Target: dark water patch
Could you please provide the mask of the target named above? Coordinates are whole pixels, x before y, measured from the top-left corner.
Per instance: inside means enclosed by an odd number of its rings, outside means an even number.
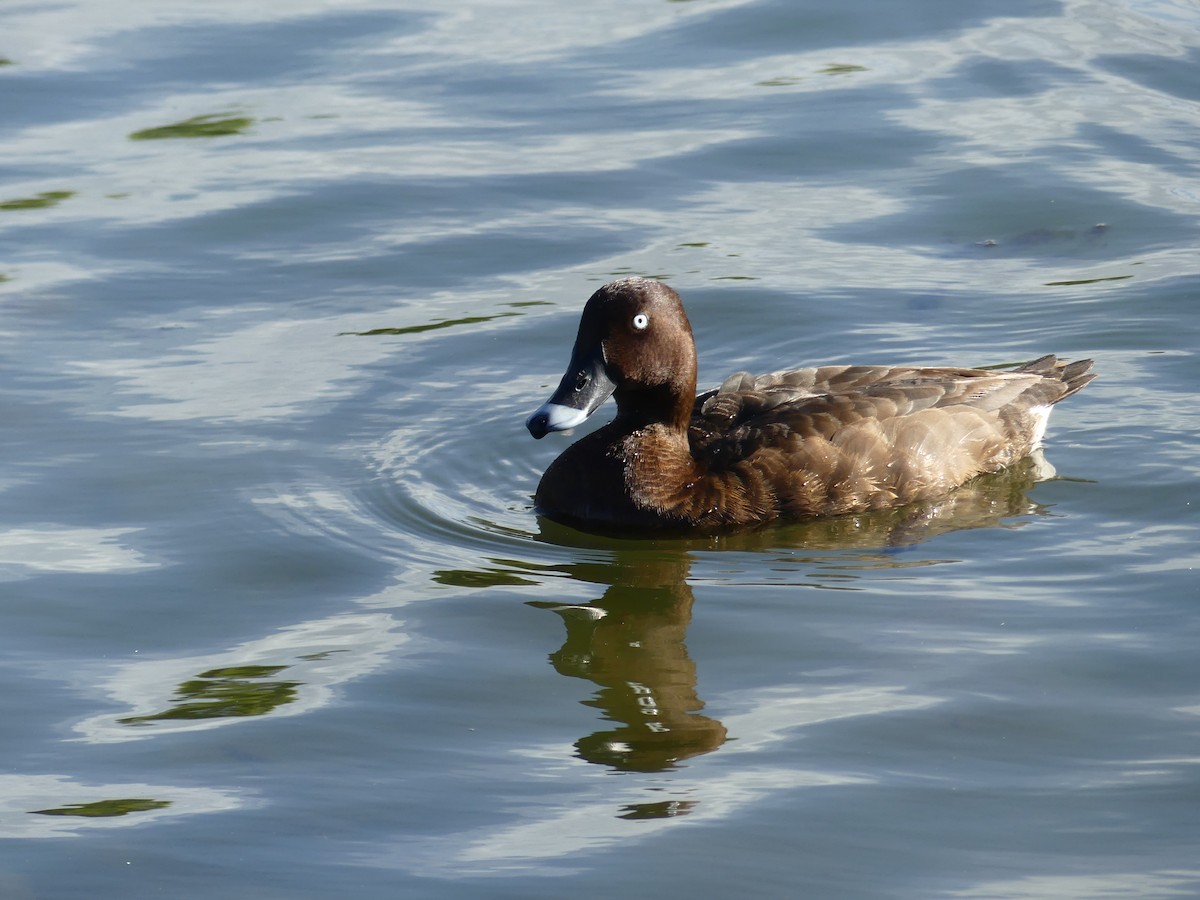
[[[846,172],[875,171],[887,158],[900,168],[904,163],[914,163],[937,146],[936,138],[926,132],[904,128],[883,120],[874,121],[864,132],[862,122],[854,120],[854,135],[848,134],[844,108],[847,103],[883,109],[900,102],[898,96],[888,97],[892,89],[873,89],[858,97],[833,99],[823,94],[803,95],[785,101],[794,112],[767,134],[737,137],[673,156],[667,177],[688,181],[693,189],[698,180],[720,183],[759,182],[765,178],[783,183],[796,179],[817,183],[829,175],[842,179]],[[802,218],[806,211],[796,210],[797,216]]]
[[[1086,73],[1045,60],[1027,59],[1017,60],[968,58],[944,76],[930,81],[929,90],[939,96],[985,104],[988,97],[1035,97],[1053,87],[1065,85],[1085,85],[1090,78]]]
[[[1200,50],[1192,46],[1179,55],[1160,55],[1142,54],[1122,56],[1110,55],[1099,56],[1093,61],[1097,67],[1120,75],[1163,94],[1187,100],[1200,101],[1200,81],[1195,74],[1200,68]]]
[[[93,117],[124,115],[137,97],[146,100],[157,94],[157,86],[129,81],[124,70],[92,69],[85,72],[44,70],[32,71],[23,66],[15,66],[10,70],[5,70],[4,90],[0,91],[0,114],[11,128],[27,128],[53,125],[57,123],[87,121]],[[26,163],[27,168],[37,168],[35,160]]]
[[[1182,235],[1197,229],[1192,217],[1123,199],[1096,187],[1067,183],[1053,173],[1012,165],[958,169],[937,174],[920,188],[919,198],[904,211],[846,225],[833,226],[823,232],[835,240],[872,244],[911,246],[949,258],[971,256],[1057,260],[1104,260],[1136,255],[1164,245],[1175,245]]]
[[[1096,123],[1081,123],[1078,129],[1079,140],[1089,146],[1096,148],[1094,152],[1113,159],[1135,160],[1142,164],[1182,178],[1194,178],[1200,170],[1200,162],[1187,144],[1172,144],[1155,140],[1147,136]]]
[[[855,0],[835,6],[790,3],[785,0],[766,0],[714,11],[707,15],[686,18],[669,30],[626,41],[617,46],[603,48],[599,58],[627,59],[631,53],[642,65],[669,66],[693,63],[698,55],[711,64],[721,64],[740,58],[811,52],[827,47],[853,46],[918,39],[932,40],[991,19],[996,11],[980,0],[956,4],[931,4],[905,10],[902,16],[885,0]],[[1056,0],[1020,0],[1004,11],[1014,18],[1057,15],[1063,6]]]
[[[390,38],[413,33],[431,17],[423,12],[396,10],[347,9],[314,13],[308,10],[292,14],[284,10],[279,18],[264,17],[263,21],[212,22],[143,27],[119,33],[105,44],[115,60],[125,64],[133,63],[156,84],[193,90],[199,85],[294,83],[307,77],[329,80],[337,76],[337,55],[365,45],[375,45]]]

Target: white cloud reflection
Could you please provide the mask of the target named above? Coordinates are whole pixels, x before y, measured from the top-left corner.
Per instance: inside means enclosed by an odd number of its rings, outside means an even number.
[[[209,718],[158,717],[180,703],[179,687],[207,673],[232,672],[257,667],[284,667],[255,681],[268,688],[273,681],[295,683],[290,699],[263,711],[262,715],[295,716],[329,705],[339,685],[366,675],[390,663],[409,640],[400,621],[385,613],[352,613],[299,623],[256,640],[246,641],[226,651],[204,655],[141,659],[118,665],[98,678],[99,689],[120,709],[90,717],[73,726],[82,742],[111,743],[148,738],[164,734],[205,730],[253,720],[234,715]],[[143,718],[140,722],[119,721]]]
[[[572,858],[643,841],[669,829],[728,817],[780,792],[830,786],[864,784],[870,780],[855,775],[777,767],[733,771],[721,778],[689,779],[672,778],[670,790],[654,795],[632,788],[625,792],[595,791],[604,797],[590,800],[573,797],[559,806],[541,811],[541,816],[512,826],[476,833],[455,835],[427,856],[415,868],[421,874],[460,877],[503,874],[508,869],[529,875],[531,862],[538,862],[535,874],[562,875],[562,869],[545,863],[556,860],[569,870],[575,868]],[[617,816],[621,809],[648,801],[657,802],[673,800],[695,805],[685,817],[641,819],[634,824]]]
[[[0,838],[58,838],[79,836],[88,832],[135,826],[193,814],[228,811],[244,806],[246,802],[231,791],[135,782],[102,784],[83,783],[63,775],[33,774],[1,774],[0,779]],[[118,801],[123,798],[165,804],[157,808],[136,808],[121,815],[88,815],[38,812],[44,810],[65,810],[87,804]]]
[[[22,67],[35,71],[50,70],[92,69],[101,58],[109,62],[109,47],[113,37],[145,29],[203,25],[245,25],[278,23],[284,14],[275,4],[246,2],[239,0],[211,0],[198,4],[192,0],[164,0],[150,4],[133,1],[96,3],[84,0],[8,9],[5,14],[5,35],[11,47],[20,49],[18,61]],[[294,19],[323,15],[340,6],[352,11],[396,9],[397,4],[388,0],[294,0],[285,11]]]
[[[111,414],[161,421],[174,421],[200,418],[239,421],[272,419],[312,412],[314,404],[334,401],[355,392],[354,378],[361,377],[361,368],[391,352],[383,342],[356,341],[336,336],[345,326],[330,318],[298,321],[270,321],[251,324],[242,329],[210,337],[155,358],[123,358],[76,362],[73,368],[90,376],[114,380],[121,395],[142,398],[111,407]],[[421,310],[410,309],[410,315],[421,315]]]
[[[702,4],[661,4],[638,7],[635,15],[626,4],[616,3],[571,7],[571,15],[548,15],[544,0],[509,0],[505,2],[451,6],[436,0],[294,0],[282,11],[277,4],[245,2],[241,0],[164,0],[151,4],[136,2],[92,2],[78,0],[42,6],[29,6],[6,12],[5,33],[12,47],[20,47],[20,64],[33,70],[87,68],[107,52],[108,43],[116,36],[145,29],[193,26],[248,26],[311,19],[324,19],[344,10],[347,16],[373,12],[424,14],[434,20],[414,34],[401,34],[386,45],[386,52],[428,54],[432,46],[456,58],[526,62],[650,34],[684,19],[710,15],[720,10],[747,4],[751,0],[710,0]]]
[[[141,528],[112,528],[43,526],[0,531],[0,581],[25,577],[34,573],[105,573],[126,572],[155,567],[157,563],[152,562],[137,550],[127,546],[123,539],[127,535],[141,532]]]
[[[703,3],[672,3],[644,4],[633,7],[623,3],[576,4],[556,9],[556,14],[549,14],[544,0],[516,0],[449,7],[437,0],[404,0],[402,7],[409,11],[426,11],[438,15],[427,32],[395,38],[386,48],[388,52],[427,53],[432,44],[451,57],[451,64],[484,60],[515,64],[524,64],[647,36],[685,20],[713,15],[722,10],[749,4],[753,0],[707,0]]]
[[[1193,898],[1200,895],[1200,869],[1160,869],[1143,872],[1091,872],[1087,874],[1041,875],[991,881],[966,889],[946,892],[944,896],[976,900],[1076,900],[1083,897],[1092,900],[1137,898],[1141,900],[1169,900],[1173,898]],[[1088,867],[1098,867],[1093,860]]]

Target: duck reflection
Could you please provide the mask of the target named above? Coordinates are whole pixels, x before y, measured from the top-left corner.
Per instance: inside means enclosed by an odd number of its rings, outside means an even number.
[[[530,600],[530,605],[555,611],[566,623],[566,641],[549,658],[558,673],[595,682],[599,689],[585,704],[600,709],[611,726],[581,738],[574,744],[579,758],[623,770],[647,772],[669,769],[688,758],[713,751],[726,742],[727,730],[719,721],[700,712],[705,706],[697,691],[697,670],[684,645],[694,599],[688,579],[692,550],[793,550],[790,562],[821,568],[836,568],[842,586],[859,571],[937,564],[933,559],[909,560],[894,552],[948,532],[978,528],[1017,528],[1034,515],[1047,515],[1047,509],[1029,499],[1027,490],[1054,473],[1044,459],[1036,456],[998,474],[978,478],[940,500],[902,508],[714,537],[635,541],[586,534],[540,519],[542,541],[613,551],[611,562],[542,567],[519,566],[525,575],[534,570],[565,572],[578,581],[607,585],[602,596],[587,605]]]
[[[727,737],[722,723],[699,713],[704,705],[696,691],[697,674],[684,642],[694,598],[686,579],[689,561],[685,552],[671,551],[620,554],[613,565],[583,565],[572,568],[572,574],[584,581],[612,580],[602,597],[588,606],[535,602],[530,605],[551,609],[561,615],[568,631],[564,645],[549,658],[560,674],[591,680],[600,687],[593,699],[584,702],[601,710],[607,720],[617,725],[582,738],[574,744],[580,758],[630,771],[658,771],[672,767],[680,760],[717,749]]]

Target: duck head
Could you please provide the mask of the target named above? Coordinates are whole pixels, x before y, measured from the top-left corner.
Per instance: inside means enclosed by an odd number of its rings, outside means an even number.
[[[617,421],[630,430],[656,423],[686,429],[695,395],[696,357],[691,328],[678,295],[664,283],[644,278],[629,278],[604,285],[592,295],[585,306],[568,368],[553,396],[526,420],[526,426],[536,440],[550,432],[566,430],[581,424],[611,395],[617,402]]]

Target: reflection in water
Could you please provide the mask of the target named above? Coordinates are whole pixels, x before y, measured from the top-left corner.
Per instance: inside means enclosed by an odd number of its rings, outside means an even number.
[[[453,569],[439,570],[433,574],[433,582],[449,586],[471,588],[481,588],[503,586],[516,586],[521,585],[536,586],[538,582],[515,574],[502,568],[489,567],[480,570],[462,569]]]
[[[847,63],[834,63],[815,70],[816,74],[831,76],[844,76],[869,71],[866,67],[860,65]],[[805,75],[792,75],[775,77],[754,82],[756,87],[802,87],[807,79]]]
[[[56,205],[60,202],[74,196],[75,191],[46,191],[32,197],[22,198],[0,202],[0,210],[8,211],[46,208]]]
[[[100,818],[122,816],[135,812],[142,812],[165,808],[171,805],[170,801],[141,798],[125,798],[95,801],[87,803],[74,803],[55,808],[31,810],[31,814],[60,816],[77,816],[89,818]]]
[[[144,725],[155,721],[181,719],[191,720],[265,715],[278,707],[294,701],[301,681],[260,681],[288,668],[285,664],[265,666],[239,666],[210,670],[182,683],[176,691],[177,704],[160,712],[117,719],[123,725]]]
[[[409,642],[399,620],[382,613],[340,615],[300,623],[218,653],[187,657],[146,658],[123,663],[102,677],[100,684],[113,700],[128,706],[128,714],[114,718],[110,711],[87,718],[74,727],[84,741],[103,743],[143,739],[162,734],[220,727],[262,716],[294,716],[320,708],[331,702],[335,687],[394,661],[400,647]],[[289,679],[277,678],[285,669]]]
[[[651,803],[643,803],[633,804],[623,807],[619,818],[633,820],[638,820],[672,818],[688,814],[696,805],[694,801],[671,800]]]
[[[726,741],[726,726],[698,712],[704,705],[697,693],[697,672],[684,644],[694,598],[687,580],[691,559],[688,551],[699,548],[748,550],[793,548],[856,552],[822,560],[837,569],[838,588],[852,587],[856,569],[937,564],[931,560],[901,561],[885,552],[865,552],[912,545],[947,532],[984,527],[1015,527],[1021,523],[1004,520],[1045,511],[1026,496],[1030,486],[1054,472],[1041,457],[1028,459],[1006,471],[977,479],[939,501],[870,513],[774,527],[713,538],[634,541],[586,535],[543,520],[542,539],[611,548],[615,555],[610,563],[578,563],[540,569],[565,573],[577,581],[608,585],[602,597],[588,605],[530,601],[530,605],[555,611],[563,618],[568,633],[563,646],[549,657],[559,674],[591,680],[600,688],[586,704],[597,708],[616,726],[582,737],[574,744],[579,758],[627,771],[660,771],[672,768],[681,760],[716,750]],[[451,583],[519,583],[526,580],[510,569],[518,566],[526,576],[531,568],[505,560],[491,560],[498,566],[475,574],[457,571],[440,574]],[[651,806],[625,810],[631,818],[686,814],[689,808]]]
[[[467,325],[472,325],[491,321],[500,318],[515,316],[520,314],[507,311],[493,315],[464,317],[455,319],[440,320],[435,322],[403,327],[384,327],[361,331],[338,332],[339,336],[392,336],[413,334]]]
[[[696,692],[696,669],[683,644],[694,598],[686,581],[688,557],[680,552],[653,556],[639,556],[612,566],[580,566],[579,576],[586,580],[613,578],[603,597],[591,605],[579,606],[537,602],[530,604],[552,609],[562,615],[567,628],[566,642],[550,658],[558,673],[588,679],[601,687],[588,705],[601,709],[607,719],[620,725],[581,738],[575,745],[580,758],[625,770],[658,771],[671,768],[677,761],[714,750],[726,740],[726,730],[721,723],[696,712],[704,707]]]
[[[73,837],[85,831],[115,829],[142,826],[200,813],[225,812],[243,807],[247,801],[233,792],[206,788],[130,782],[92,784],[61,775],[20,772],[0,776],[0,839]]]
[[[247,117],[220,117],[212,114],[197,116],[184,121],[164,126],[148,128],[131,133],[128,138],[135,141],[186,138],[205,138],[240,134],[253,125],[254,119]]]

